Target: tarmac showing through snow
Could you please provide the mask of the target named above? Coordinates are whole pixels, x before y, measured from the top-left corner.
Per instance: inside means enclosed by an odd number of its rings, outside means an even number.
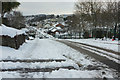
[[[76,46],[81,47],[86,50],[90,51],[101,56],[103,56],[119,64],[120,64],[120,56],[119,47],[118,43],[119,45],[118,41],[115,41],[113,42],[109,40],[108,42],[106,41],[99,40],[87,39],[89,40],[85,39],[78,39],[80,40],[76,39],[78,40],[71,39],[71,41],[69,38],[67,42],[74,43]]]
[[[119,52],[115,52],[110,50],[101,48],[99,47],[86,44],[84,44],[81,42],[76,42],[64,40],[56,40],[63,43],[71,47],[72,48],[77,50],[84,54],[86,54],[90,56],[103,63],[107,65],[111,68],[116,69],[119,73],[120,71],[119,69],[120,65],[120,61],[119,63],[120,59],[119,59],[120,57],[119,54],[120,56]]]
[[[3,78],[104,78],[104,77],[108,78],[112,78],[117,77],[117,71],[110,68],[106,65],[92,58],[87,55],[85,55],[70,47],[64,44],[51,39],[41,39],[35,38],[35,40],[27,41],[17,50],[7,47],[0,46],[1,53],[2,51],[2,55],[0,58],[0,63],[2,66],[0,71],[1,76],[0,77]]]

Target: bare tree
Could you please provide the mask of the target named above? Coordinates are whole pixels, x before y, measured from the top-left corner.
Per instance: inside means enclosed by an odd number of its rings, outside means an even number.
[[[7,17],[9,21],[9,25],[12,27],[19,29],[26,27],[25,26],[25,21],[24,17],[21,12],[17,11],[12,11],[14,12],[9,13]]]
[[[91,23],[94,28],[96,28],[99,24],[100,26],[99,22],[100,24],[100,19],[99,19],[101,14],[102,4],[101,2],[91,2],[93,1],[89,2],[80,2],[78,1],[75,5],[75,11],[76,9],[75,14],[80,16],[80,20],[81,24],[79,24],[83,27],[81,29],[85,31],[87,29],[89,28],[87,27],[91,28]]]
[[[100,2],[94,2],[96,1],[93,2],[92,0],[89,2],[82,2],[78,1],[75,5],[75,15],[77,15],[78,16],[79,14],[79,18],[80,19],[78,19],[80,23],[78,24],[82,27],[78,29],[81,29],[85,31],[87,28],[87,30],[90,29],[94,28],[95,29],[94,32],[95,36],[94,36],[96,39],[96,33],[97,35],[96,31],[96,27],[103,27],[100,29],[103,29],[102,32],[103,30],[103,36],[108,36],[104,34],[104,29],[104,28],[108,27],[106,28],[109,29],[114,28],[112,27],[116,24],[118,24],[118,2],[116,2],[116,0],[115,1],[107,2],[102,2],[98,1]]]

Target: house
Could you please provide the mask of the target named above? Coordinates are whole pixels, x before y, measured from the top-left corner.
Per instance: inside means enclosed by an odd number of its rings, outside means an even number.
[[[64,25],[63,25],[60,23],[55,26],[58,27],[64,28]]]
[[[62,17],[58,17],[60,18],[57,18],[57,22],[60,23],[64,22],[64,19]]]
[[[47,29],[49,29],[53,27],[51,25],[53,24],[45,24],[44,28]]]
[[[61,29],[65,26],[63,25],[59,23],[60,24],[56,24],[51,28],[49,29],[48,34],[50,34],[54,36],[54,37],[59,36],[59,34],[63,32],[63,29]]]

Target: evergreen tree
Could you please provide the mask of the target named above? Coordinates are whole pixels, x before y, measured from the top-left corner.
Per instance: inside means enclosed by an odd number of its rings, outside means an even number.
[[[21,4],[18,2],[2,2],[2,18],[6,12],[10,12],[12,9],[16,8]]]

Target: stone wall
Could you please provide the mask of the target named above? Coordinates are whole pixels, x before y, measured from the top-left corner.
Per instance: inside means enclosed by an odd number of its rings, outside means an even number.
[[[19,45],[22,45],[25,41],[25,37],[27,37],[23,34],[19,35],[17,35],[12,38],[9,36],[4,35],[0,36],[0,45],[5,46],[6,46],[17,49],[21,46]]]

